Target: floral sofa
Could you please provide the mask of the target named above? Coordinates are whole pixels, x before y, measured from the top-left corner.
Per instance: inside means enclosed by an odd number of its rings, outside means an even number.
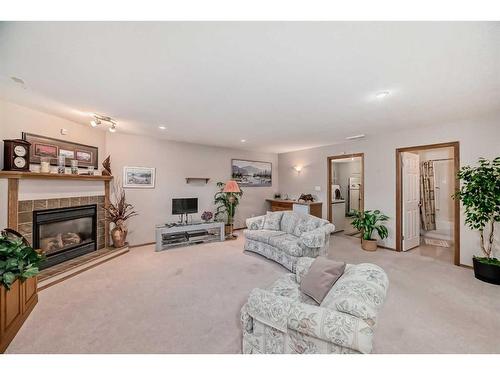
[[[295,354],[324,353],[370,353],[372,349],[373,336],[379,310],[384,302],[388,285],[388,279],[385,272],[378,266],[366,263],[355,265],[347,265],[344,273],[334,285],[320,305],[300,291],[299,286],[301,279],[307,272],[314,259],[310,258],[300,258],[297,263],[297,274],[285,274],[267,289],[253,289],[247,302],[241,309],[241,321],[243,333],[242,350],[244,354],[273,353]]]
[[[246,224],[247,228],[244,232],[246,239],[244,247],[245,250],[255,252],[279,263],[291,271],[295,272],[295,265],[298,259],[302,257],[316,257],[319,255],[327,255],[330,235],[334,229],[334,225],[325,220],[311,215],[301,214],[291,211],[281,211],[279,212],[270,212],[266,215],[250,218],[246,220]]]

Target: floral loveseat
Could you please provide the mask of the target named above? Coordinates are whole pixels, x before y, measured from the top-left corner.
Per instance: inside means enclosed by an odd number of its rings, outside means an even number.
[[[268,353],[302,354],[315,353],[371,353],[372,343],[378,312],[384,302],[388,285],[388,279],[385,272],[378,266],[370,264],[347,265],[344,273],[334,285],[320,305],[299,290],[300,279],[306,274],[314,259],[310,258],[300,258],[297,263],[297,274],[285,274],[267,289],[253,289],[241,312],[241,319],[243,334],[242,350],[245,354]]]
[[[291,271],[295,272],[295,265],[298,259],[302,257],[316,257],[319,255],[327,255],[330,235],[334,231],[335,226],[326,220],[305,214],[301,214],[291,211],[279,211],[277,212],[270,212],[266,215],[250,218],[246,220],[247,229],[244,232],[246,239],[244,247],[245,250],[255,252],[279,263]]]

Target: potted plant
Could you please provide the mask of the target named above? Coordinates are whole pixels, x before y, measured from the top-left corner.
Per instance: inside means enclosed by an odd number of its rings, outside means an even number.
[[[232,225],[237,206],[242,195],[244,191],[236,192],[224,192],[224,188],[226,187],[226,184],[222,182],[218,182],[216,187],[220,190],[214,195],[214,202],[216,206],[214,217],[215,221],[225,221],[225,232],[230,234],[232,239]]]
[[[353,227],[362,232],[362,248],[367,251],[375,251],[377,248],[377,240],[372,238],[373,232],[376,231],[381,239],[388,238],[388,230],[386,226],[379,223],[387,221],[389,217],[383,214],[378,210],[355,211],[354,212],[354,219],[352,222]]]
[[[494,235],[495,223],[500,222],[500,157],[497,157],[491,161],[483,158],[479,159],[478,166],[463,166],[458,173],[458,177],[462,182],[460,190],[455,193],[454,197],[461,200],[465,211],[465,222],[470,229],[479,231],[480,237],[480,247],[484,257],[474,256],[473,258],[474,274],[477,279],[493,284],[500,285],[500,260],[494,257]]]
[[[0,312],[1,317],[0,328],[0,354],[5,350],[37,302],[37,281],[36,276],[39,272],[39,265],[43,259],[43,255],[34,250],[26,240],[18,233],[10,229],[6,229],[0,233],[0,305],[2,308]]]
[[[15,231],[7,229],[0,234],[0,285],[9,290],[14,282],[19,279],[22,282],[29,278],[36,276],[39,272],[39,266],[43,258],[42,254],[37,253],[22,236]]]
[[[110,202],[108,207],[104,207],[106,214],[106,219],[115,225],[110,232],[114,248],[119,248],[125,246],[128,230],[125,222],[130,218],[139,214],[134,209],[133,205],[127,203],[124,189],[116,182],[113,191],[114,202]]]

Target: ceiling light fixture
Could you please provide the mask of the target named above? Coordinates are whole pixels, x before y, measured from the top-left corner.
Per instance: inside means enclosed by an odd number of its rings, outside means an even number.
[[[117,128],[116,127],[117,123],[114,119],[109,116],[101,115],[97,114],[93,114],[93,120],[90,121],[90,126],[94,128],[96,128],[100,125],[104,123],[110,124],[109,125],[109,131],[113,133],[116,132]]]
[[[24,86],[25,85],[25,81],[21,78],[17,77],[12,76],[14,77],[10,77],[11,80],[16,83]]]
[[[344,139],[348,140],[353,140],[360,139],[365,137],[365,134],[359,134],[357,135],[349,136]]]
[[[241,143],[245,143],[246,141],[246,139],[241,139],[240,141]]]
[[[166,130],[167,128],[164,126],[162,125],[157,127],[162,130]]]
[[[378,99],[382,99],[388,96],[391,93],[388,91],[380,91],[375,94],[375,97]]]

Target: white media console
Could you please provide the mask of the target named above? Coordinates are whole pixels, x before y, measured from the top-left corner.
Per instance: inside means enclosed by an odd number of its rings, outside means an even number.
[[[155,230],[156,246],[154,251],[159,251],[178,246],[184,246],[194,244],[216,241],[224,241],[225,237],[224,224],[223,222],[200,222],[188,224],[178,223],[156,225]]]

